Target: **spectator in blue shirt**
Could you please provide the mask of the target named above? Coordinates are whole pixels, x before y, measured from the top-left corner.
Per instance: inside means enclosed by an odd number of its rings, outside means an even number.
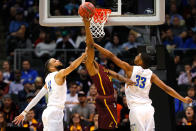
[[[11,33],[16,32],[20,29],[21,25],[26,25],[24,26],[28,27],[28,24],[24,21],[23,16],[24,18],[23,13],[24,13],[22,8],[18,8],[16,11],[16,13],[15,20],[12,20],[9,26],[9,33]]]
[[[123,42],[122,49],[126,51],[132,48],[137,48],[138,45],[140,45],[140,43],[136,42],[136,36],[135,35],[130,33],[128,37],[128,41],[124,43]]]
[[[34,83],[35,80],[38,75],[37,71],[32,69],[31,70],[30,63],[28,60],[24,60],[22,64],[23,70],[22,71],[22,75],[21,79],[24,81],[22,82],[26,81],[30,81],[28,82]]]
[[[193,38],[190,38],[185,41],[184,48],[193,48],[191,49],[196,48],[196,33],[195,31],[192,37]]]
[[[118,34],[114,34],[112,38],[112,39],[111,43],[110,41],[106,43],[105,47],[103,47],[110,51],[114,54],[116,55],[121,53],[122,50],[121,45],[122,47],[121,43],[120,38]]]
[[[181,38],[178,36],[173,35],[173,33],[171,29],[168,29],[166,32],[165,37],[163,39],[163,43],[166,47],[171,49],[172,47],[172,49],[177,48],[182,48],[183,46],[183,42],[182,38]]]

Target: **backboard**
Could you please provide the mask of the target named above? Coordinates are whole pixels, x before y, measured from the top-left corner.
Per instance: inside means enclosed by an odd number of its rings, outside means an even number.
[[[165,0],[62,0],[40,0],[39,2],[40,24],[43,26],[54,26],[52,27],[59,26],[82,26],[83,24],[82,19],[78,14],[78,8],[81,3],[86,2],[92,2],[95,6],[97,8],[103,8],[110,9],[113,11],[112,12],[106,24],[105,23],[106,26],[125,25],[158,25],[164,23],[165,19]]]

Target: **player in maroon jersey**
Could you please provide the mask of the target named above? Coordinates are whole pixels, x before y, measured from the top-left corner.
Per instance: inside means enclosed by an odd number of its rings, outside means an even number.
[[[135,83],[126,78],[113,71],[110,70],[97,63],[94,59],[94,45],[93,47],[94,42],[90,30],[90,24],[89,20],[85,19],[83,19],[85,27],[86,35],[87,54],[87,58],[85,62],[85,65],[90,76],[97,89],[99,95],[96,99],[96,108],[99,115],[98,120],[98,125],[99,129],[98,130],[100,131],[105,130],[103,131],[110,130],[114,130],[118,127],[117,122],[117,113],[116,102],[114,98],[114,90],[112,80],[112,78],[114,78],[127,83],[129,84],[133,84]]]

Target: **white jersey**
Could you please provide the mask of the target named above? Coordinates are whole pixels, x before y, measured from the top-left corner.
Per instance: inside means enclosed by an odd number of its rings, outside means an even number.
[[[151,81],[152,71],[149,69],[144,69],[140,66],[134,66],[133,69],[132,75],[130,79],[131,80],[137,83],[133,86],[129,86],[127,87],[126,83],[125,86],[125,92],[127,100],[127,102],[129,109],[136,104],[151,104],[152,102],[150,98],[149,97],[149,93],[151,86]]]
[[[63,109],[65,104],[67,92],[67,90],[66,79],[63,84],[64,85],[58,85],[55,81],[55,75],[59,72],[53,72],[49,74],[48,74],[45,80],[47,86],[48,94],[48,102],[47,106],[54,106],[61,107]]]

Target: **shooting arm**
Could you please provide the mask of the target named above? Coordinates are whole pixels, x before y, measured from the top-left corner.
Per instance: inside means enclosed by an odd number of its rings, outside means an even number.
[[[134,68],[127,63],[121,60],[111,52],[108,50],[102,47],[95,43],[94,42],[94,47],[102,54],[106,55],[106,57],[107,57],[113,61],[114,63],[125,71],[127,72],[128,71],[133,69]]]
[[[85,62],[85,65],[87,69],[90,76],[92,76],[96,74],[97,73],[94,63],[94,56],[95,58],[94,48],[93,44],[94,42],[90,29],[90,24],[89,20],[83,19],[84,24],[85,26],[86,38],[86,42],[87,50],[86,48],[87,53],[87,57],[88,56]]]
[[[168,94],[173,97],[178,99],[181,100],[181,101],[186,103],[186,101],[184,97],[183,97],[175,91],[175,90],[168,86],[162,81],[157,77],[159,76],[157,76],[154,74],[153,73],[151,80],[153,83],[154,83]]]
[[[21,114],[24,116],[28,113],[28,111],[32,109],[40,100],[47,92],[47,88],[46,85],[44,85],[37,95],[34,97],[25,109]]]

